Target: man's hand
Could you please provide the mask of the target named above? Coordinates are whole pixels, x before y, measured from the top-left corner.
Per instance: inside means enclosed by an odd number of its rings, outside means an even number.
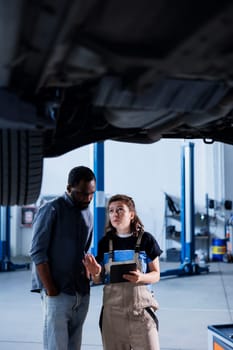
[[[39,275],[41,281],[46,291],[46,294],[49,296],[55,296],[59,294],[59,292],[56,287],[54,283],[51,275],[50,268],[48,262],[46,262],[36,265],[37,271]]]
[[[91,254],[87,253],[84,258],[83,261],[83,263],[87,270],[92,276],[96,276],[100,275],[102,269],[100,264],[96,261],[95,257]]]
[[[55,296],[59,295],[59,292],[56,287],[52,287],[51,289],[51,286],[48,290],[47,288],[46,291],[47,296],[52,296],[50,297]]]

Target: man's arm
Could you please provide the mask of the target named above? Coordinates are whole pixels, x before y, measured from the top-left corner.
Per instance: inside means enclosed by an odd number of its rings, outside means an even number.
[[[36,270],[39,278],[48,295],[53,296],[57,295],[59,291],[57,289],[53,280],[49,264],[48,254],[48,248],[51,241],[52,237],[53,224],[56,217],[55,213],[55,209],[50,205],[45,205],[39,209],[33,225],[33,235],[31,247],[30,251],[30,255],[36,267]]]

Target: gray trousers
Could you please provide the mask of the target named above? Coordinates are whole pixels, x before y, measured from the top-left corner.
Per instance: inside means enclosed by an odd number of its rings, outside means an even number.
[[[83,296],[78,293],[74,296],[62,293],[57,296],[50,297],[46,295],[44,291],[41,293],[43,312],[43,350],[81,350],[82,332],[83,324],[87,315],[89,304],[89,294]]]

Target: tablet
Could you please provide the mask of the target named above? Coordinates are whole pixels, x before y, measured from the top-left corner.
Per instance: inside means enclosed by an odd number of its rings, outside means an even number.
[[[129,271],[136,271],[137,267],[136,263],[125,263],[120,264],[110,265],[110,283],[117,283],[124,282],[128,282],[127,280],[123,278],[123,274],[129,274]]]

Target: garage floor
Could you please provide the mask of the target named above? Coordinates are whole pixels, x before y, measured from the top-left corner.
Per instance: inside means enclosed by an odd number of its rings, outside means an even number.
[[[158,314],[160,324],[160,336],[161,350],[208,350],[208,325],[233,324],[233,264],[216,262],[209,264],[209,273],[184,277],[163,277],[155,287],[156,297],[161,305]],[[20,270],[0,273],[0,350],[42,350],[41,333],[41,308],[39,295],[30,293],[30,282],[31,274],[30,270]],[[100,334],[98,327],[98,317],[101,306],[102,292],[102,286],[91,287],[91,303],[84,329],[82,350],[102,350]],[[161,262],[161,271],[178,267],[178,263],[169,263]]]

